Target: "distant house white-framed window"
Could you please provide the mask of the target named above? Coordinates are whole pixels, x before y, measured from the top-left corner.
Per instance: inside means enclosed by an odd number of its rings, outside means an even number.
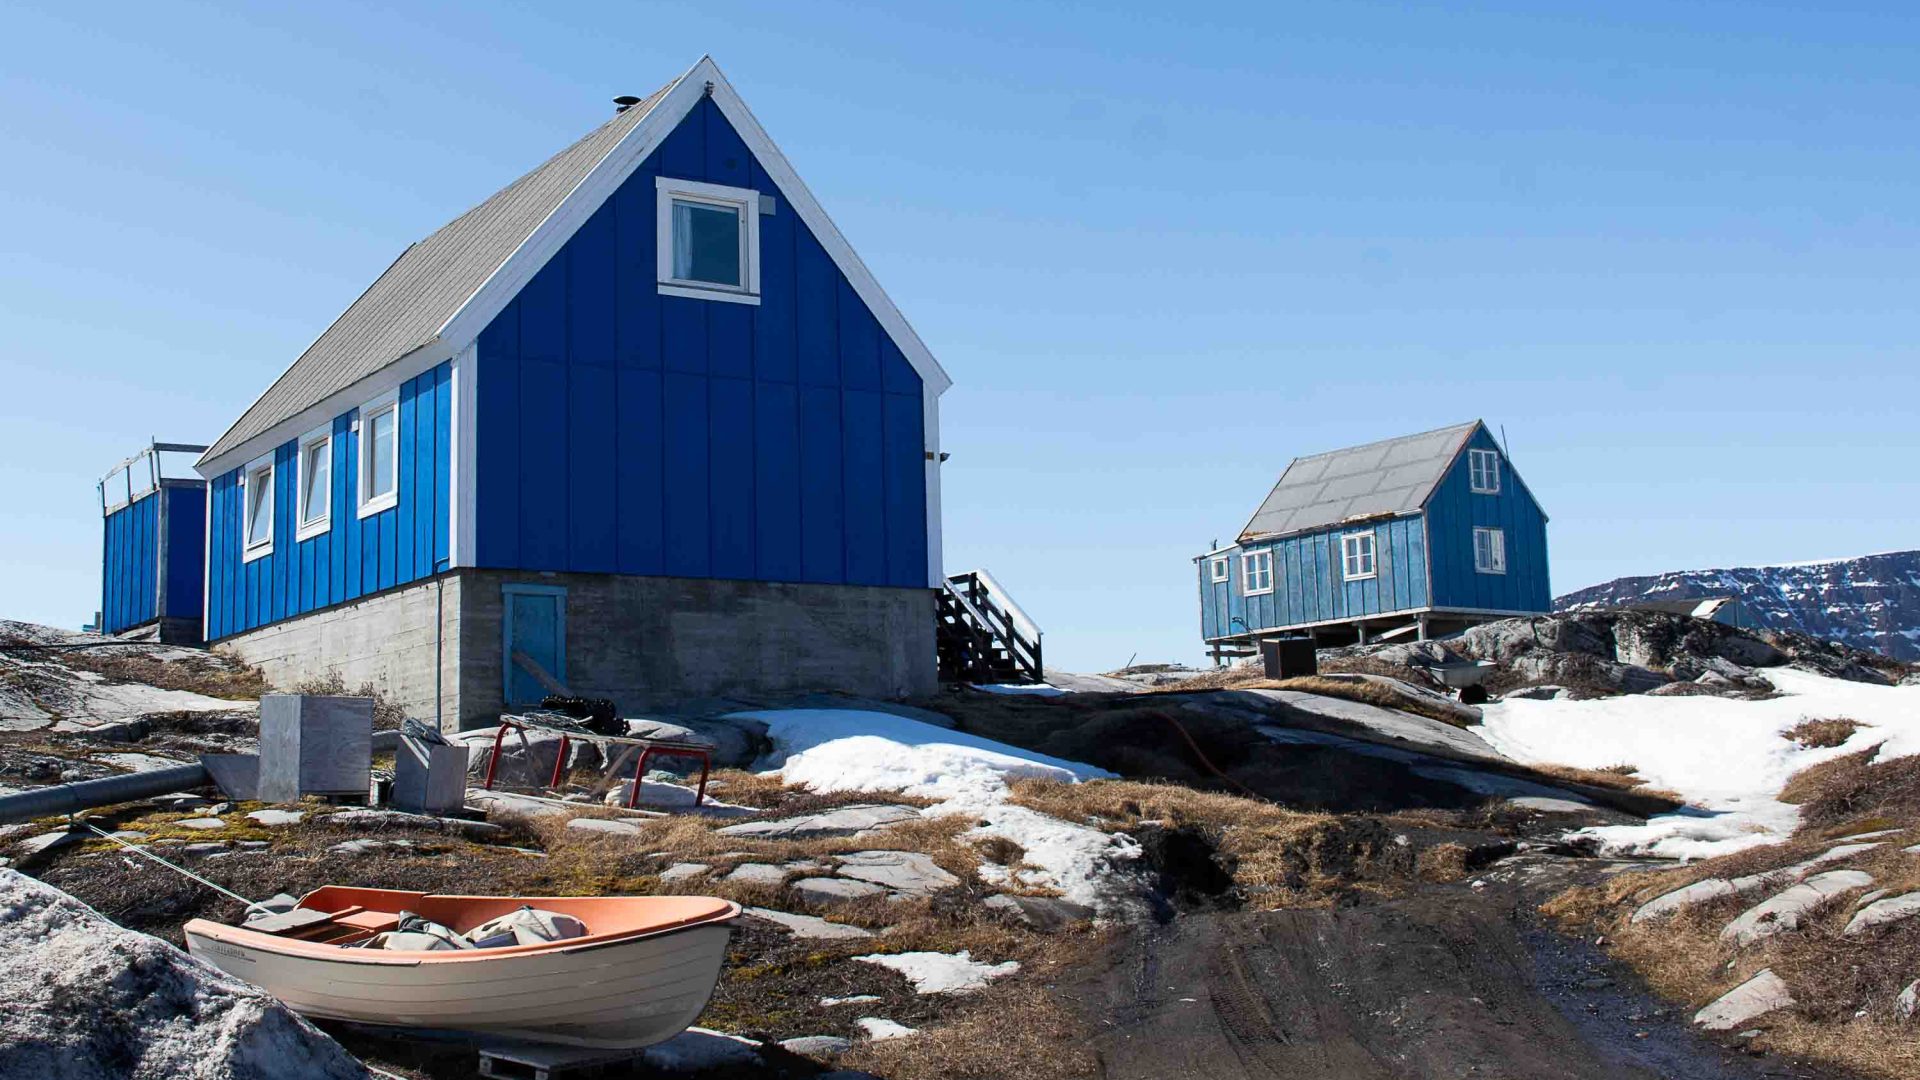
[[[1473,529],[1475,568],[1477,572],[1487,574],[1506,574],[1506,560],[1503,530],[1499,528],[1477,527]]]
[[[274,492],[275,470],[272,452],[245,467],[242,476],[242,511],[243,561],[251,561],[271,554],[273,546]]]
[[[1468,453],[1470,488],[1473,493],[1488,494],[1497,494],[1501,489],[1501,479],[1500,458],[1497,450],[1471,449]]]
[[[1374,531],[1368,531],[1342,535],[1343,580],[1359,580],[1377,577],[1376,549],[1376,535]]]
[[[391,392],[361,407],[358,425],[358,517],[365,517],[397,505],[399,447],[398,402],[396,393]]]
[[[332,438],[330,425],[301,438],[296,461],[296,487],[298,506],[297,540],[304,540],[328,531],[331,525],[332,459]]]
[[[1228,556],[1218,556],[1210,558],[1210,580],[1214,583],[1222,583],[1228,581],[1230,576],[1230,565]]]
[[[1272,551],[1245,552],[1242,556],[1243,592],[1247,595],[1270,593],[1273,589]]]
[[[659,292],[668,295],[756,304],[760,303],[759,193],[754,190],[662,177],[657,177],[657,271]]]

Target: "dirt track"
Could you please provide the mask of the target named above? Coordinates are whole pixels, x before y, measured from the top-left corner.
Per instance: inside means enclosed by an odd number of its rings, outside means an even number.
[[[1075,999],[1097,1036],[1092,1043],[1110,1080],[1188,1077],[1210,1080],[1438,1080],[1473,1076],[1519,1080],[1747,1080],[1759,1077],[1827,1077],[1776,1059],[1753,1059],[1721,1048],[1692,1033],[1679,1016],[1636,991],[1590,947],[1524,924],[1512,899],[1455,887],[1386,903],[1332,910],[1190,914],[1140,936],[1105,968],[1061,989]]]

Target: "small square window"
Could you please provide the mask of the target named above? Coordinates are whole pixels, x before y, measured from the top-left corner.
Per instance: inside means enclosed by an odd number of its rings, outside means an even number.
[[[1470,488],[1473,493],[1496,494],[1500,491],[1501,480],[1500,459],[1498,452],[1491,450],[1473,449],[1469,451]]]
[[[251,561],[271,553],[273,542],[274,492],[274,468],[272,456],[248,466],[243,478],[243,561]]]
[[[1475,568],[1477,572],[1487,574],[1506,574],[1506,566],[1503,530],[1498,528],[1475,527],[1474,532]]]
[[[753,190],[661,177],[657,182],[657,269],[661,294],[757,304],[759,300],[759,193]]]
[[[330,526],[332,441],[330,433],[323,431],[302,441],[297,464],[297,489],[299,501],[299,520],[296,538],[302,540],[326,532]]]
[[[1243,564],[1243,592],[1247,595],[1256,595],[1271,592],[1273,588],[1272,565],[1272,551],[1247,552],[1242,556]]]
[[[359,516],[364,517],[397,505],[398,455],[398,404],[395,396],[389,395],[362,408],[359,424],[358,448],[359,462]]]
[[[1210,580],[1215,583],[1220,583],[1228,581],[1230,576],[1229,565],[1229,559],[1224,556],[1211,558],[1210,563]]]
[[[1376,533],[1369,532],[1349,534],[1342,537],[1343,570],[1345,580],[1356,580],[1373,578],[1377,575],[1376,554]]]

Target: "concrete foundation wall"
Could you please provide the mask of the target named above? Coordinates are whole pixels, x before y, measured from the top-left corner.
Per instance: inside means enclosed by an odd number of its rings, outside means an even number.
[[[297,683],[337,673],[349,694],[369,683],[405,710],[406,715],[431,723],[439,716],[450,729],[460,715],[460,611],[463,581],[457,573],[445,575],[362,600],[302,616],[231,637],[217,646],[260,668],[270,683],[285,691]],[[435,656],[439,655],[442,695],[436,715]],[[436,610],[441,610],[438,646],[436,650]]]
[[[934,596],[926,589],[483,570],[464,572],[461,636],[461,718],[466,727],[491,723],[503,705],[502,584],[565,586],[567,637],[565,682],[577,695],[612,698],[628,713],[711,696],[774,696],[818,690],[885,698],[924,695],[936,690]]]
[[[369,682],[415,718],[469,727],[490,725],[504,708],[503,584],[539,584],[566,588],[566,683],[578,695],[613,698],[628,713],[714,696],[775,697],[811,691],[833,691],[882,699],[932,694],[936,688],[934,595],[925,589],[460,569],[420,583],[234,636],[218,645],[259,668],[280,689],[337,671],[349,693]],[[439,633],[440,709],[435,708],[436,625]],[[444,599],[444,615],[436,624],[436,600]]]

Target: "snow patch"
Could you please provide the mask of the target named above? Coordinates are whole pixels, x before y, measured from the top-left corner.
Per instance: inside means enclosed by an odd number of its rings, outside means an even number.
[[[1068,900],[1105,911],[1116,903],[1109,885],[1119,864],[1137,859],[1141,850],[1130,838],[1059,820],[1007,802],[1009,779],[1027,777],[1073,782],[1114,776],[1105,770],[885,713],[854,710],[777,710],[736,714],[765,723],[776,751],[767,763],[787,781],[819,792],[889,791],[942,801],[923,812],[928,816],[969,815],[981,821],[969,836],[1004,836],[1027,850],[1021,883],[1057,889]],[[1006,884],[1006,868],[987,866],[981,876],[997,884]]]
[[[1777,667],[1761,672],[1785,696],[1757,701],[1700,696],[1653,697],[1634,695],[1592,700],[1508,700],[1487,707],[1479,733],[1498,751],[1524,763],[1600,768],[1629,763],[1652,788],[1675,791],[1691,806],[1635,825],[1593,827],[1576,833],[1597,838],[1606,852],[1690,859],[1708,858],[1785,840],[1798,825],[1799,809],[1776,798],[1794,772],[1878,744],[1882,759],[1920,753],[1920,686],[1885,687]],[[1803,748],[1782,734],[1805,719],[1848,717],[1864,725],[1839,748]]]
[[[918,1029],[907,1027],[889,1019],[874,1017],[864,1017],[854,1020],[855,1025],[872,1041],[880,1041],[910,1036],[918,1033]]]
[[[852,959],[895,970],[905,976],[918,994],[963,994],[985,989],[992,980],[1015,974],[1021,965],[1016,961],[990,964],[974,961],[966,949],[957,953],[913,952],[857,956]]]
[[[1031,696],[1052,697],[1063,696],[1071,692],[1045,683],[1038,684],[970,684],[973,689],[990,693],[1013,696]]]

